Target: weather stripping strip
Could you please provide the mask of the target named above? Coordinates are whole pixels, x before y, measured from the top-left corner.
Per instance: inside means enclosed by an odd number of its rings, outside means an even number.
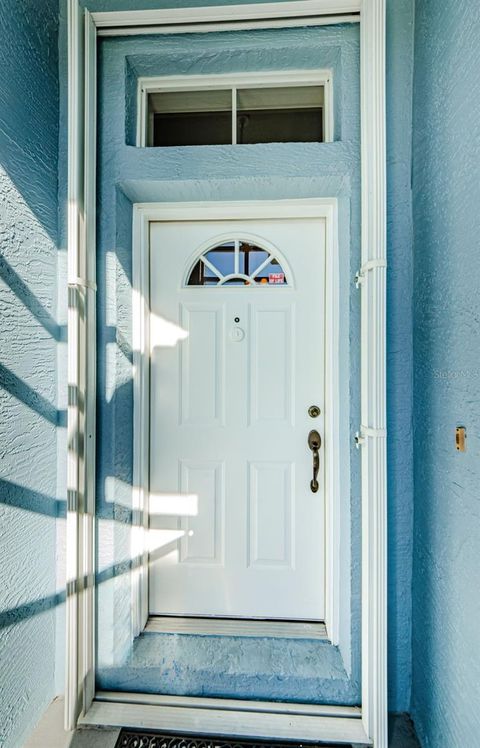
[[[144,633],[176,634],[206,636],[266,637],[288,639],[314,639],[328,640],[325,623],[315,622],[285,621],[249,620],[221,619],[217,618],[182,618],[170,616],[154,616],[149,619]]]

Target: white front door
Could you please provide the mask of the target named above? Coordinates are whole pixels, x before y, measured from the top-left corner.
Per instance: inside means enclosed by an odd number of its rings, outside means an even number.
[[[150,614],[159,614],[324,620],[325,512],[323,444],[319,454],[318,491],[312,492],[314,454],[307,443],[310,430],[316,430],[324,439],[324,349],[325,223],[323,219],[254,220],[158,222],[150,224],[151,391],[150,432]],[[309,414],[310,406],[319,406],[320,416]]]

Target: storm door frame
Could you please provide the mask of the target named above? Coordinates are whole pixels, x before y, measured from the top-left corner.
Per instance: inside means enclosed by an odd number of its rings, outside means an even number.
[[[388,748],[387,712],[386,397],[386,157],[385,134],[385,0],[307,0],[154,10],[92,13],[80,7],[79,0],[68,0],[68,384],[67,601],[65,727],[70,730],[78,724],[116,724],[120,716],[139,726],[161,729],[174,723],[179,731],[192,731],[201,709],[203,731],[232,733],[237,725],[246,725],[251,735],[373,744],[376,748]],[[116,693],[108,702],[95,692],[95,517],[96,283],[95,278],[97,37],[139,34],[191,33],[260,28],[278,28],[360,22],[361,52],[361,125],[362,201],[361,266],[355,278],[361,293],[361,419],[356,440],[362,457],[362,708],[260,703],[255,710],[236,700],[191,699]]]

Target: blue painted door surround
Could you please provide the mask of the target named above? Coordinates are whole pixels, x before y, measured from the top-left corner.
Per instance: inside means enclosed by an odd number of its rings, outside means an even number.
[[[359,456],[352,443],[358,422],[359,390],[350,384],[348,372],[356,376],[359,366],[359,297],[350,280],[359,262],[359,28],[349,24],[337,27],[101,40],[99,59],[99,179],[98,202],[99,370],[98,536],[100,573],[128,559],[132,457],[132,393],[129,348],[131,337],[131,216],[132,202],[264,199],[331,196],[339,198],[340,228],[342,414],[340,418],[345,469],[338,499],[342,502],[342,629],[339,649],[328,644],[258,639],[142,635],[131,648],[129,625],[130,594],[128,575],[120,574],[98,586],[98,682],[101,687],[155,692],[359,704]],[[335,91],[335,142],[327,144],[277,144],[156,149],[134,147],[137,78],[152,75],[216,73],[287,69],[332,68]]]

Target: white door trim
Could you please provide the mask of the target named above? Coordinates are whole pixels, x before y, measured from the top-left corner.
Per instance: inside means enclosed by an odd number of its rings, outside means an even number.
[[[275,28],[312,25],[329,25],[348,22],[358,22],[362,0],[296,0],[282,3],[281,10],[275,2],[253,3],[245,5],[206,6],[164,9],[96,12],[92,14],[100,36],[115,36],[161,33],[204,33],[228,29]]]
[[[385,29],[385,0],[302,0],[255,4],[90,14],[79,7],[79,0],[69,0],[69,71],[68,75],[69,117],[68,253],[70,294],[69,301],[68,345],[70,401],[68,419],[67,607],[66,700],[66,727],[70,730],[89,709],[93,698],[95,632],[93,610],[95,562],[94,509],[94,412],[95,394],[94,365],[96,344],[94,319],[95,195],[95,115],[91,105],[96,95],[96,35],[113,34],[146,32],[171,33],[205,32],[242,28],[269,28],[360,20],[361,33],[362,207],[362,376],[362,425],[360,429],[362,460],[362,720],[365,732],[377,748],[387,748],[387,716],[386,463],[386,271]]]
[[[386,82],[385,33],[386,29],[385,0],[362,0],[361,20],[361,158],[362,180],[361,195],[362,213],[361,259],[364,270],[361,286],[361,376],[362,524],[362,711],[366,733],[374,739],[375,748],[388,748],[387,643],[387,470],[386,447],[386,127],[385,90]]]
[[[339,293],[337,200],[333,197],[301,200],[171,203],[155,203],[135,204],[133,208],[133,325],[134,355],[133,364],[134,418],[134,451],[135,521],[137,525],[131,557],[142,560],[134,573],[143,581],[131,601],[135,609],[132,617],[136,624],[132,635],[137,636],[145,626],[148,618],[148,551],[141,544],[148,526],[148,499],[149,485],[148,464],[145,457],[150,436],[149,411],[149,348],[147,334],[149,323],[149,223],[153,222],[307,218],[324,219],[326,228],[325,245],[326,250],[325,325],[325,430],[322,457],[325,461],[325,548],[325,623],[328,637],[335,646],[339,643],[340,517],[340,502],[335,499],[340,484],[339,393]]]

